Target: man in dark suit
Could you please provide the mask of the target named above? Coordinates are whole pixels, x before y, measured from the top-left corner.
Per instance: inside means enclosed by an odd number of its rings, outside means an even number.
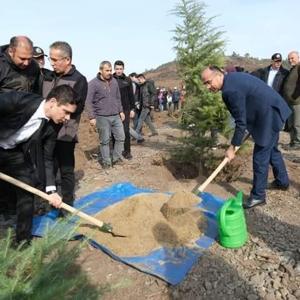
[[[287,69],[283,68],[282,63],[282,57],[280,53],[276,53],[272,55],[271,60],[271,64],[267,67],[258,69],[251,73],[251,75],[253,75],[261,79],[276,91],[281,94],[282,94],[282,88],[286,77],[288,76],[289,72]]]
[[[76,106],[74,92],[72,88],[66,85],[62,85],[53,89],[49,94],[45,100],[40,96],[30,93],[13,91],[0,94],[0,171],[24,182],[30,185],[37,185],[36,179],[46,178],[44,185],[47,193],[50,194],[52,199],[51,204],[56,207],[61,206],[61,198],[56,191],[54,174],[53,169],[53,154],[57,133],[54,129],[54,124],[61,124],[70,119],[70,114],[76,110]],[[17,196],[17,211],[16,242],[31,241],[31,233],[33,213],[33,195],[19,188],[15,188]]]
[[[286,190],[289,185],[289,181],[285,165],[281,154],[278,148],[279,133],[283,126],[291,111],[285,101],[278,93],[268,86],[262,81],[248,74],[236,72],[226,74],[216,66],[211,66],[204,69],[202,73],[202,79],[203,83],[210,91],[215,92],[222,91],[222,98],[235,121],[235,129],[231,144],[226,152],[226,156],[231,160],[235,157],[235,146],[241,146],[246,129],[250,133],[255,143],[253,157],[253,173],[254,171],[253,185],[250,196],[244,204],[244,208],[249,208],[265,203],[269,163],[272,166],[275,179],[271,187]]]

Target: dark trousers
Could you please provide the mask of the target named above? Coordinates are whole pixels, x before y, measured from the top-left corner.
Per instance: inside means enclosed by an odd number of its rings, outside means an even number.
[[[124,121],[123,122],[125,136],[124,145],[124,154],[130,154],[131,152],[131,145],[130,140],[131,142],[130,129],[130,111],[124,111],[125,117]]]
[[[56,173],[59,168],[61,177],[61,185],[62,201],[69,205],[73,206],[74,199],[75,181],[75,173],[74,175],[75,161],[74,155],[75,147],[75,142],[56,141],[55,149],[56,171]]]
[[[254,148],[253,157],[253,171],[254,175],[253,182],[253,187],[251,192],[251,196],[256,199],[265,199],[266,195],[265,190],[267,186],[268,175],[269,165],[271,165],[276,182],[280,185],[285,186],[289,185],[289,180],[286,168],[281,153],[278,149],[278,145],[279,133],[275,133],[269,145],[263,147],[255,144]]]
[[[16,210],[17,214],[16,235],[16,241],[31,240],[31,234],[33,214],[33,203],[34,199],[33,194],[29,193],[22,189],[15,187],[11,190],[13,191],[13,195],[16,194]],[[25,160],[23,151],[18,147],[14,149],[6,150],[0,148],[0,171],[19,180],[32,186],[33,185],[31,168]],[[9,193],[8,199],[13,199]]]

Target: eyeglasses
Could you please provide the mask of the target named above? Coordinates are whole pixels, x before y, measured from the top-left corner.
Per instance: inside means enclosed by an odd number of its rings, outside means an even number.
[[[68,57],[56,58],[58,59],[54,58],[48,57],[49,62],[51,63],[55,63],[59,61],[61,61],[67,58]]]

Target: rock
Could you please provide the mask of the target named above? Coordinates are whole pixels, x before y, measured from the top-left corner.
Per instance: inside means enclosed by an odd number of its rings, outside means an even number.
[[[212,284],[207,280],[205,280],[204,285],[205,289],[208,291],[212,289]]]
[[[257,274],[253,275],[250,279],[250,282],[256,287],[262,287],[264,284],[264,280],[265,276],[262,272],[261,274]]]
[[[278,277],[274,279],[272,283],[272,285],[275,290],[278,290],[279,289],[281,285],[280,282],[280,278]]]
[[[264,300],[274,300],[275,298],[275,296],[273,292],[269,292],[265,295]]]
[[[288,294],[286,298],[288,300],[297,300],[297,299],[294,295],[290,294]]]
[[[300,261],[296,263],[294,269],[295,276],[300,276]]]
[[[247,297],[247,300],[255,300],[259,299],[257,295],[253,294],[249,294]]]
[[[300,299],[300,289],[299,289],[295,291],[293,295],[298,299]]]

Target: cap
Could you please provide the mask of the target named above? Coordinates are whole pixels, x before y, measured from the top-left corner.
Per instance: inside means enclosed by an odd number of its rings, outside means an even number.
[[[280,53],[276,53],[272,55],[271,59],[274,61],[282,61],[282,55]]]
[[[33,47],[33,57],[35,58],[43,56],[47,56],[48,55],[44,54],[44,52],[42,48],[38,47]]]

